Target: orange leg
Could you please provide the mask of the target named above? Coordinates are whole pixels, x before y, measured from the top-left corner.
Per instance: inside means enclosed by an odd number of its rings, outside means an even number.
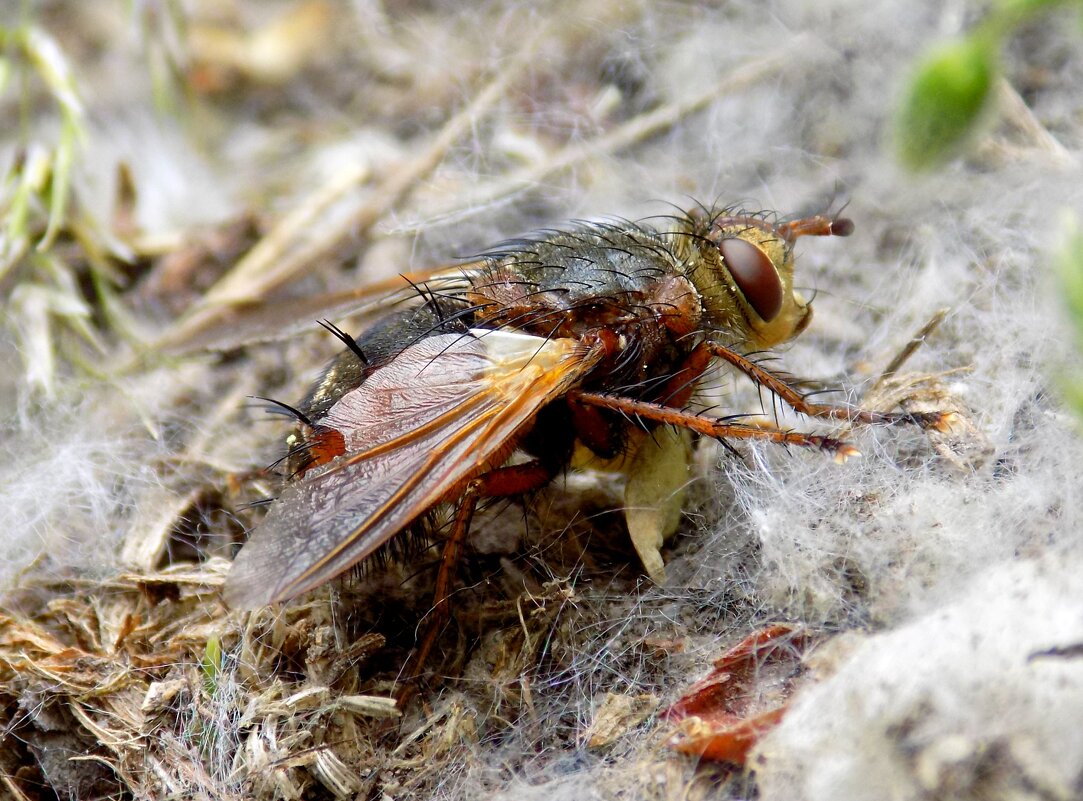
[[[841,440],[823,436],[736,423],[728,423],[656,403],[589,392],[575,391],[569,394],[582,403],[665,424],[679,426],[716,439],[756,439],[772,441],[780,444],[821,449],[833,454],[836,460],[842,461],[859,454],[856,449]]]
[[[418,678],[450,616],[450,598],[453,579],[477,504],[482,497],[508,497],[542,487],[552,479],[555,471],[538,460],[522,464],[498,468],[469,482],[459,500],[450,534],[445,542],[436,578],[433,604],[428,616],[425,635],[403,671],[408,680],[397,697],[397,704],[400,709],[404,708],[416,689],[414,679]]]
[[[948,424],[947,416],[941,413],[901,413],[867,411],[852,407],[812,403],[783,380],[734,351],[718,343],[706,342],[700,347],[705,347],[712,356],[722,359],[735,367],[757,383],[776,395],[797,412],[813,417],[867,424],[886,424],[909,423],[928,428],[941,429]]]

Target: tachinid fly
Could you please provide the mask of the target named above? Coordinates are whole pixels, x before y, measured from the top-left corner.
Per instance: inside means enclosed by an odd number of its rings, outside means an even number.
[[[799,391],[742,355],[776,346],[798,335],[809,323],[812,308],[794,289],[794,242],[801,236],[849,235],[851,220],[818,216],[789,220],[735,211],[698,209],[671,219],[669,229],[631,222],[581,223],[504,243],[472,262],[432,271],[411,285],[416,304],[386,317],[355,339],[327,324],[347,345],[295,412],[299,421],[287,462],[292,478],[239,554],[226,584],[225,597],[232,606],[251,608],[292,598],[344,573],[442,503],[456,509],[443,564],[453,564],[479,499],[518,495],[543,486],[568,466],[578,448],[608,460],[621,455],[628,477],[627,516],[633,541],[648,573],[661,576],[660,544],[677,522],[673,504],[686,480],[689,443],[693,433],[725,440],[758,439],[822,449],[842,460],[857,451],[840,440],[691,412],[687,407],[704,373],[717,359],[727,363],[804,415],[850,422],[907,422],[941,428],[944,415],[876,412],[808,402]]]

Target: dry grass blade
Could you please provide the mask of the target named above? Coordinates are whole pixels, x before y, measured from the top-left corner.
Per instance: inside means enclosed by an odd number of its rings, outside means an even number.
[[[735,69],[706,89],[687,98],[665,103],[628,121],[608,132],[587,141],[569,145],[538,164],[516,170],[467,195],[456,197],[454,203],[426,212],[421,221],[396,227],[387,233],[416,233],[435,222],[445,222],[466,212],[506,199],[590,160],[617,153],[667,130],[685,118],[702,110],[718,99],[746,90],[788,69],[793,69],[815,51],[811,37],[798,35],[770,54],[751,61]]]
[[[936,311],[931,317],[910,339],[891,360],[871,387],[869,391],[874,392],[889,379],[894,376],[920,347],[924,344],[926,340],[941,324],[949,312],[949,308],[943,308]]]
[[[160,338],[155,347],[161,349],[175,348],[213,323],[223,307],[255,302],[287,283],[328,253],[347,237],[361,237],[381,218],[403,201],[425,176],[437,167],[453,144],[467,134],[491,111],[530,64],[543,37],[541,30],[532,37],[469,104],[447,121],[425,150],[387,176],[352,214],[331,225],[313,226],[317,217],[360,185],[369,175],[367,168],[353,167],[336,176],[282,220],[204,296],[198,308],[189,313],[177,326]],[[318,232],[314,238],[310,233],[313,228]]]
[[[342,223],[322,226],[318,240],[309,239],[306,227],[324,210],[357,184],[350,177],[353,173],[337,177],[281,222],[205,296],[201,305],[155,343],[154,348],[177,354],[210,348],[226,349],[263,340],[284,338],[311,326],[310,318],[350,313],[371,296],[371,288],[334,293],[316,298],[246,306],[289,280],[345,238],[368,230],[404,199],[421,178],[437,166],[449,148],[503,96],[528,62],[521,53],[469,106],[447,123],[427,150],[388,177],[365,204]],[[415,234],[431,223],[450,220],[534,187],[583,163],[624,150],[665,131],[723,97],[743,91],[802,63],[814,50],[810,38],[801,34],[773,53],[736,68],[723,79],[691,97],[662,104],[589,141],[570,144],[542,162],[513,171],[490,182],[471,193],[457,195],[452,205],[421,212],[419,221],[386,229],[385,234]],[[295,324],[283,323],[282,305],[288,305]],[[537,39],[524,53],[537,49]]]

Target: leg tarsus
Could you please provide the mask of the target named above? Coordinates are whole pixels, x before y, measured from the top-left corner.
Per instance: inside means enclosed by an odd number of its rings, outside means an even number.
[[[716,342],[709,341],[704,344],[711,354],[735,367],[759,385],[766,388],[799,413],[818,418],[865,424],[894,424],[907,423],[917,425],[924,429],[948,430],[951,425],[950,415],[936,412],[920,413],[866,411],[858,408],[810,402],[805,396],[781,378],[733,350]]]
[[[734,423],[711,418],[651,402],[582,391],[573,391],[574,398],[583,403],[607,409],[642,419],[682,427],[716,439],[755,439],[771,441],[779,444],[814,448],[830,452],[838,462],[860,454],[854,447],[840,440],[829,437],[742,423]]]

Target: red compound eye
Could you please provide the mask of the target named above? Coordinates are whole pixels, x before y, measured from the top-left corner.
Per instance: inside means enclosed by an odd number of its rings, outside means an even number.
[[[779,276],[771,260],[763,250],[746,240],[738,238],[724,238],[719,244],[719,250],[724,263],[738,288],[743,294],[748,303],[764,322],[770,322],[779,314],[783,303],[783,287]]]

